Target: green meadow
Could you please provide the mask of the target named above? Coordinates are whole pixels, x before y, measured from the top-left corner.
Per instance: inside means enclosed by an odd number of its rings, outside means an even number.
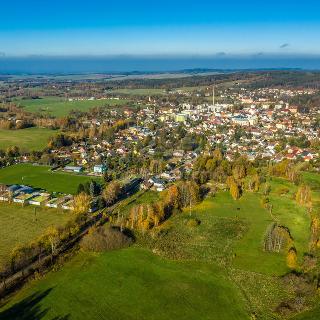
[[[30,206],[24,206],[16,204],[0,203],[0,224],[1,228],[0,249],[0,263],[6,258],[7,258],[13,248],[17,245],[29,243],[37,238],[48,227],[52,225],[59,226],[66,223],[70,216],[70,212],[65,213],[51,208],[46,208]]]
[[[75,194],[80,183],[85,183],[93,179],[100,181],[99,179],[86,176],[69,173],[51,171],[49,166],[43,166],[28,164],[18,164],[0,169],[0,183],[9,184],[22,184],[29,185],[33,187],[40,188],[44,189],[50,192],[59,192],[66,193]]]
[[[110,92],[115,93],[117,93],[126,95],[139,96],[151,96],[162,95],[166,94],[166,91],[163,89],[145,88],[137,89],[114,89]]]
[[[74,110],[83,111],[85,112],[94,107],[113,107],[126,105],[125,104],[129,101],[125,100],[93,100],[71,101],[67,101],[66,99],[57,97],[43,97],[45,98],[35,99],[17,100],[16,102],[19,106],[23,107],[25,111],[36,113],[42,113],[50,115],[56,117],[62,117],[68,115],[70,111]]]
[[[57,133],[58,131],[44,128],[26,128],[28,129],[14,130],[8,130],[0,129],[0,149],[6,150],[9,147],[13,146],[17,146],[23,151],[40,151],[47,146],[49,138]]]
[[[22,291],[7,305],[0,312],[0,318],[4,320],[23,319],[68,319],[72,320],[119,319],[151,319],[155,320],[170,319],[200,319],[231,320],[250,319],[246,314],[245,305],[236,286],[227,279],[223,270],[213,265],[194,262],[172,261],[161,258],[146,250],[133,247],[132,248],[101,254],[80,254],[69,262],[58,272],[51,273],[41,281],[32,283]]]
[[[273,178],[268,181],[272,188],[268,197],[273,205],[273,217],[261,204],[262,193],[245,192],[239,200],[233,200],[228,192],[219,192],[214,196],[205,197],[204,201],[182,212],[173,214],[152,236],[138,235],[136,244],[130,248],[98,254],[80,252],[57,272],[51,272],[40,281],[33,281],[9,301],[0,311],[0,319],[34,319],[33,316],[41,315],[41,319],[86,319],[90,314],[90,319],[218,319],[281,319],[273,312],[279,303],[290,298],[292,293],[282,280],[282,276],[290,271],[286,264],[286,252],[272,253],[263,251],[263,239],[268,226],[276,220],[279,224],[288,227],[297,250],[299,263],[308,249],[310,221],[305,208],[297,205],[293,197],[297,187],[283,179]],[[124,202],[120,209],[125,216],[133,205],[159,200],[157,193],[148,191],[139,193]],[[320,312],[316,309],[296,317],[298,319],[317,319]],[[318,180],[318,176],[309,176],[309,180]],[[197,224],[189,223],[197,220]]]

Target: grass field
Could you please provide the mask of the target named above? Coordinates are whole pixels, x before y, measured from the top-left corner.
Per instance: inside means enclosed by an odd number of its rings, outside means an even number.
[[[237,289],[226,277],[223,271],[213,265],[191,262],[183,262],[171,261],[160,258],[145,250],[132,247],[128,249],[101,254],[81,254],[65,265],[63,269],[56,273],[51,273],[42,281],[31,284],[14,298],[0,315],[2,320],[15,319],[27,320],[36,319],[69,319],[82,320],[109,319],[151,319],[155,320],[174,319],[192,320],[196,319],[235,320],[249,319],[245,311],[245,306]]]
[[[270,215],[260,204],[260,195],[255,193],[246,193],[239,201],[234,201],[227,191],[206,199],[192,210],[191,218],[201,220],[200,226],[193,228],[188,227],[186,222],[190,219],[188,210],[182,215],[176,215],[168,221],[166,227],[169,231],[168,235],[175,237],[164,241],[176,243],[178,254],[185,258],[193,258],[204,261],[214,261],[221,260],[222,264],[232,261],[232,267],[273,276],[282,275],[288,271],[284,253],[270,253],[262,250],[263,237],[267,228],[272,222]],[[309,219],[305,213],[304,208],[298,207],[293,200],[287,199],[285,200],[272,194],[272,203],[274,203],[274,215],[279,219],[279,223],[287,226],[290,230],[297,248],[299,257],[302,258],[303,254],[307,249],[309,234]]]
[[[40,99],[17,100],[16,103],[21,106],[23,106],[26,111],[35,113],[39,112],[42,113],[49,114],[56,117],[62,117],[68,115],[71,110],[87,111],[91,108],[95,107],[112,106],[121,106],[127,103],[127,100],[100,100],[70,101],[66,101],[65,99],[57,97],[45,97]]]
[[[24,184],[39,188],[42,188],[50,192],[76,193],[79,184],[84,183],[93,179],[98,180],[100,179],[85,176],[68,173],[58,172],[54,172],[50,171],[50,167],[46,166],[35,166],[31,164],[19,164],[0,169],[0,183],[11,184]]]
[[[162,95],[166,94],[165,90],[161,89],[145,88],[141,89],[115,89],[109,92],[123,94],[125,95],[140,96],[151,96]]]
[[[69,262],[58,272],[48,274],[43,280],[31,283],[14,297],[3,309],[2,319],[19,319],[22,313],[26,315],[24,319],[34,319],[30,316],[43,313],[42,319],[66,316],[70,319],[85,319],[90,313],[90,319],[182,319],[248,319],[253,313],[257,315],[257,319],[280,319],[273,312],[281,301],[286,301],[292,297],[291,289],[284,285],[281,276],[288,272],[285,252],[277,253],[264,252],[262,244],[266,229],[274,221],[268,211],[261,206],[262,194],[246,192],[238,201],[233,200],[228,192],[219,192],[193,207],[190,214],[188,209],[183,212],[174,214],[159,228],[157,236],[150,237],[138,236],[136,245],[128,249],[100,254],[88,254],[80,253]],[[308,248],[310,221],[305,209],[297,205],[293,196],[297,187],[284,179],[272,178],[269,182],[271,186],[270,200],[273,205],[273,215],[280,224],[289,228],[298,252],[299,262]],[[127,200],[122,210],[126,214],[134,204],[157,201],[158,194],[151,192],[142,193]],[[296,319],[318,319],[319,309],[316,309]],[[199,225],[189,225],[190,220],[199,220]],[[317,180],[318,176],[310,175],[309,181]],[[290,191],[284,194],[280,191],[287,187]],[[316,187],[312,189],[317,194]]]
[[[34,240],[50,225],[63,225],[70,218],[70,213],[64,213],[55,209],[37,208],[36,211],[36,221],[35,218],[35,207],[29,206],[22,207],[21,205],[14,204],[0,203],[0,224],[1,228],[0,247],[0,262],[4,260],[15,246],[19,244],[26,244]]]
[[[34,151],[39,151],[46,147],[48,142],[49,138],[57,133],[57,131],[43,128],[27,128],[29,129],[13,130],[6,130],[0,129],[0,149],[6,150],[9,147],[14,146],[18,146],[21,150]]]

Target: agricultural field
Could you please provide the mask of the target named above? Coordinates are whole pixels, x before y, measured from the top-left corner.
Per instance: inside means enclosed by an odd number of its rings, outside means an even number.
[[[56,134],[59,131],[43,128],[26,128],[28,129],[12,130],[8,130],[0,129],[0,149],[5,150],[9,147],[13,146],[17,146],[23,151],[40,151],[46,147],[50,137]]]
[[[73,101],[66,101],[65,99],[57,97],[45,97],[40,99],[35,99],[17,100],[16,102],[19,106],[24,107],[25,111],[36,113],[40,112],[41,113],[48,114],[55,117],[62,117],[68,115],[70,111],[75,110],[83,111],[87,111],[91,108],[96,107],[111,106],[109,107],[122,106],[129,102],[126,100],[95,100]]]
[[[217,266],[194,262],[170,261],[157,256],[146,250],[133,247],[101,254],[88,254],[82,253],[66,264],[60,272],[51,273],[42,281],[33,283],[19,293],[0,313],[0,318],[4,320],[22,319],[29,320],[38,318],[41,314],[41,319],[66,319],[86,320],[90,314],[90,320],[101,319],[151,319],[155,320],[170,319],[209,319],[221,320],[230,319],[236,320],[248,319],[245,310],[245,306],[238,289],[226,277],[224,272]]]
[[[57,226],[65,224],[70,217],[70,212],[65,213],[55,209],[30,206],[23,206],[16,204],[0,203],[0,224],[1,228],[0,247],[0,263],[7,257],[15,246],[19,244],[26,244],[36,239],[48,227],[52,225]]]
[[[31,186],[37,188],[41,188],[46,190],[50,192],[59,192],[66,193],[75,194],[80,183],[85,183],[93,179],[98,181],[101,179],[71,173],[67,173],[61,172],[51,171],[49,166],[43,166],[28,164],[19,164],[0,169],[0,183],[9,184],[23,184]]]
[[[114,93],[115,93],[127,95],[138,96],[151,96],[162,95],[166,94],[166,90],[162,89],[145,88],[141,89],[115,89],[109,92]]]

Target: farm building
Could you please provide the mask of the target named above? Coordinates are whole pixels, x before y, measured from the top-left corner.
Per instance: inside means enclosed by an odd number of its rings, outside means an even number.
[[[64,167],[64,170],[70,172],[81,173],[83,171],[83,167],[81,166],[68,166]]]
[[[46,193],[42,193],[37,196],[36,196],[30,200],[29,199],[29,204],[33,205],[37,205],[38,206],[42,205],[47,201],[50,199],[50,194]]]
[[[104,165],[95,165],[93,169],[94,171],[94,173],[98,174],[102,174],[106,172],[107,167]]]
[[[52,208],[57,208],[63,204],[64,203],[70,200],[72,198],[69,196],[65,196],[58,198],[54,198],[50,200],[46,203],[46,206]]]

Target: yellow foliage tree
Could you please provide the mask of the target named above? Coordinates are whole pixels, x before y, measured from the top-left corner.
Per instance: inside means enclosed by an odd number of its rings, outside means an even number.
[[[295,269],[297,266],[297,252],[295,248],[293,247],[291,247],[288,251],[286,259],[287,261],[287,266],[291,269]]]
[[[234,182],[233,181],[230,185],[230,193],[233,199],[235,200],[239,199],[241,194],[240,195],[240,190],[238,185]]]
[[[311,191],[310,187],[304,184],[302,184],[298,189],[296,195],[296,201],[301,205],[305,205],[310,206],[311,202]]]
[[[90,208],[91,201],[91,197],[87,194],[83,192],[81,192],[81,193],[75,196],[74,199],[74,212],[77,214],[83,214],[88,212]]]

